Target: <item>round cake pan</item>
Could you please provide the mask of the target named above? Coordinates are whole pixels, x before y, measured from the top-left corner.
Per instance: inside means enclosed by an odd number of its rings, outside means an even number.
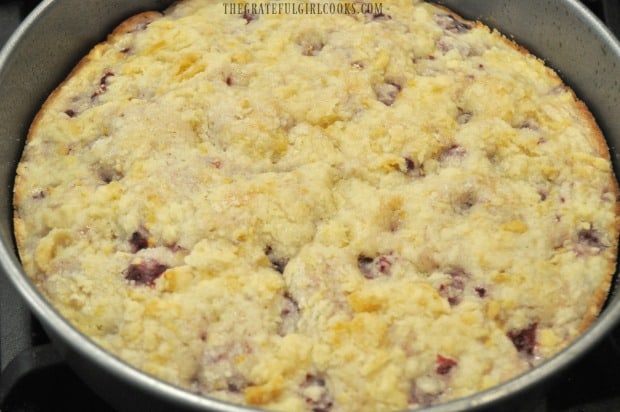
[[[90,386],[118,410],[205,411],[247,411],[251,409],[201,397],[164,383],[135,369],[103,350],[75,329],[50,306],[23,272],[14,243],[12,221],[13,215],[12,188],[15,171],[31,121],[46,97],[65,77],[82,56],[122,21],[133,14],[148,10],[161,10],[173,2],[169,0],[44,0],[28,17],[7,43],[0,56],[0,174],[0,262],[4,275],[8,277],[30,309],[43,325],[61,355]],[[478,19],[508,35],[546,61],[591,109],[608,141],[615,170],[618,176],[620,157],[620,117],[618,111],[620,92],[620,43],[578,0],[437,0],[469,19]],[[567,366],[590,350],[617,325],[620,315],[620,295],[617,278],[601,315],[581,337],[552,359],[504,384],[466,398],[428,408],[432,412],[499,410],[532,410],[523,399],[535,400]]]

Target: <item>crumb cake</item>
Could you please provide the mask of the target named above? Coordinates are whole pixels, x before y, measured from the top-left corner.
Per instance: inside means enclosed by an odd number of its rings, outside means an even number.
[[[422,1],[391,1],[372,11],[369,4],[351,3],[353,13],[314,14],[229,12],[220,1],[182,0],[163,12],[146,12],[125,20],[103,43],[96,45],[49,97],[32,124],[15,180],[15,236],[25,271],[64,317],[98,344],[140,370],[192,392],[233,403],[280,411],[391,411],[423,407],[470,395],[515,377],[562,350],[595,319],[605,300],[615,268],[618,230],[617,186],[605,141],[588,109],[546,64],[486,25],[463,19],[444,8]]]

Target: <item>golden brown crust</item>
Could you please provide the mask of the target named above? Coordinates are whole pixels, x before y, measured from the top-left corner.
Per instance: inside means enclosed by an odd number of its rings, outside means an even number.
[[[141,30],[144,30],[148,24],[162,16],[162,12],[152,11],[148,11],[138,14],[127,19],[115,28],[112,32],[107,42],[113,42],[115,37]]]

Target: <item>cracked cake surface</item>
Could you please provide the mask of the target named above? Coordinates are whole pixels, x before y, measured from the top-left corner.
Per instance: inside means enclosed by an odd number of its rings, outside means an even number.
[[[587,108],[549,67],[519,46],[480,23],[465,20],[445,9],[423,1],[384,1],[381,12],[309,15],[225,13],[222,2],[183,0],[162,12],[144,12],[125,21],[103,42],[94,47],[47,100],[32,125],[15,180],[15,235],[24,270],[61,314],[97,344],[148,374],[204,396],[275,411],[394,411],[437,404],[488,389],[526,371],[559,352],[588,327],[602,307],[615,269],[618,231],[617,187],[604,138]]]

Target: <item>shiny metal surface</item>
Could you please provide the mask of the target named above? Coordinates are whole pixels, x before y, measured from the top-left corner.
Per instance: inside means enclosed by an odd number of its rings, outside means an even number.
[[[82,378],[120,410],[191,410],[248,411],[252,409],[225,404],[199,397],[158,381],[130,367],[99,348],[69,325],[46,302],[22,272],[16,252],[12,232],[12,187],[15,170],[29,125],[44,99],[65,76],[82,55],[125,18],[140,11],[165,8],[172,0],[48,0],[41,3],[11,38],[0,55],[0,226],[0,263],[3,270],[42,323],[59,350]],[[564,79],[590,107],[609,141],[617,174],[620,161],[620,117],[617,110],[620,97],[620,45],[610,32],[583,6],[575,0],[438,0],[468,18],[479,19],[511,36],[558,70]],[[447,412],[469,410],[501,410],[531,410],[522,400],[525,394],[530,399],[565,367],[593,347],[620,320],[620,296],[616,285],[607,305],[600,317],[580,339],[553,359],[505,384],[476,395],[427,409],[434,412]]]

